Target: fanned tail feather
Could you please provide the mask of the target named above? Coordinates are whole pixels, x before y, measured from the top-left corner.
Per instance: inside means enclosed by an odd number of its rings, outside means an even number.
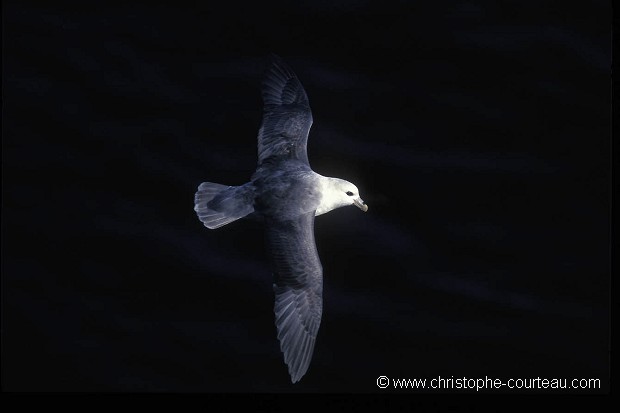
[[[198,188],[194,201],[195,205],[194,209],[196,212],[200,221],[209,229],[215,229],[248,215],[254,211],[253,202],[253,190],[248,184],[241,186],[230,186],[207,182],[203,182]]]

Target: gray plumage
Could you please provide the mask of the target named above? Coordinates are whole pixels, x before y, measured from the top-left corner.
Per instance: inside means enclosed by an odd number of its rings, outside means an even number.
[[[267,249],[270,253],[274,276],[275,320],[281,349],[293,383],[297,382],[308,370],[321,320],[323,273],[314,238],[314,221],[316,216],[345,205],[355,205],[366,212],[368,208],[361,198],[356,186],[342,179],[321,176],[310,169],[307,154],[307,138],[313,121],[307,95],[295,74],[279,57],[274,55],[261,87],[264,106],[263,120],[258,135],[258,166],[250,181],[242,186],[228,186],[207,182],[201,183],[195,195],[195,212],[207,228],[215,229],[254,212],[264,217]]]

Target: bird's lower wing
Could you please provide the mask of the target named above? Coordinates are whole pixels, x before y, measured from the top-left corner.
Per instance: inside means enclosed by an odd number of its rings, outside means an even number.
[[[274,274],[275,305],[274,310],[279,342],[293,383],[297,382],[307,372],[312,356],[315,342],[321,320],[322,308],[322,268],[314,240],[314,211],[294,220],[286,221],[269,220],[266,224],[266,233],[267,243],[272,259]]]

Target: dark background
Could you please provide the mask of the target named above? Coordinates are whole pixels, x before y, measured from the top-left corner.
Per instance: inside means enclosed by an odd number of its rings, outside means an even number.
[[[2,387],[8,391],[381,392],[375,378],[491,377],[496,378],[600,378],[605,389],[609,384],[609,228],[611,9],[607,1],[583,2],[579,9],[570,2],[535,1],[469,2],[318,1],[264,5],[238,2],[155,5],[3,2]],[[256,135],[261,119],[260,80],[271,52],[281,55],[296,71],[307,91],[315,116],[308,147],[311,164],[317,172],[354,181],[370,207],[367,215],[354,208],[342,208],[317,219],[315,234],[324,269],[324,314],[311,367],[300,383],[292,386],[276,339],[269,262],[264,250],[261,223],[246,219],[212,231],[202,226],[193,212],[193,194],[202,180],[238,185],[248,181],[256,163]]]

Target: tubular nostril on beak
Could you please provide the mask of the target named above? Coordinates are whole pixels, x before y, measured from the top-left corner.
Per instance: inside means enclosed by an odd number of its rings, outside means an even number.
[[[361,198],[359,198],[354,200],[354,204],[364,212],[366,212],[368,211],[368,207]]]

